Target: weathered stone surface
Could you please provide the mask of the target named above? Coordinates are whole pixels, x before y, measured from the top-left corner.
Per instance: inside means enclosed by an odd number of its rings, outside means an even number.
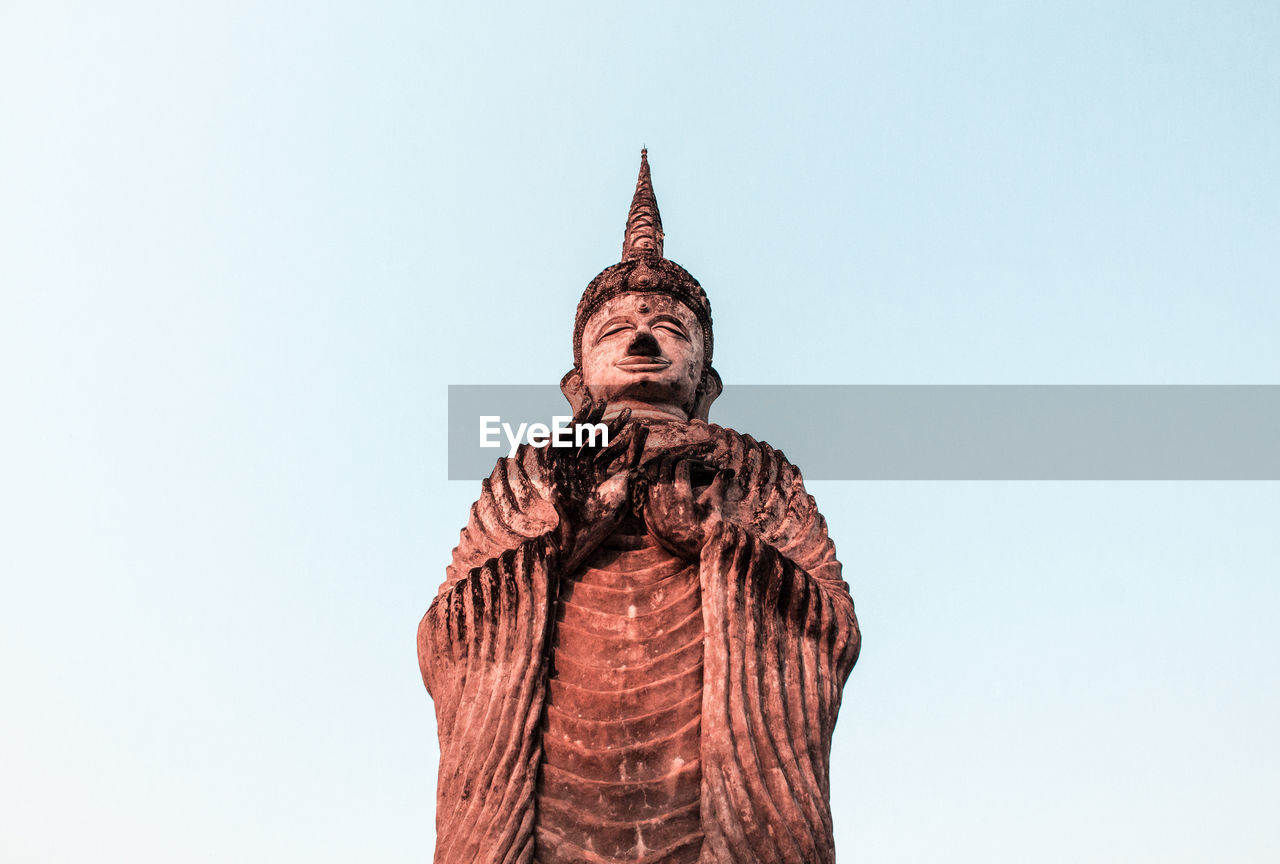
[[[561,585],[548,671],[549,687],[543,722],[543,762],[537,800],[539,861],[583,860],[589,852],[609,860],[644,858],[675,860],[700,848],[699,802],[703,636],[698,568],[659,546],[638,519],[626,520],[587,560],[585,566]]]
[[[828,755],[843,685],[858,655],[860,639],[853,606],[823,520],[794,466],[769,445],[704,421],[721,383],[711,367],[711,308],[695,279],[661,256],[664,236],[644,158],[620,263],[602,273],[585,292],[575,328],[575,366],[561,384],[579,420],[609,422],[611,443],[573,449],[521,447],[485,480],[437,597],[419,627],[419,658],[425,682],[435,701],[441,746],[436,864],[487,862],[679,862],[824,864],[833,860]]]

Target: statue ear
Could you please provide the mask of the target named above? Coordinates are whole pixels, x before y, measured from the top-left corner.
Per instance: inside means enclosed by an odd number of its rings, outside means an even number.
[[[575,417],[583,413],[589,400],[589,394],[585,386],[581,369],[577,365],[562,377],[560,388],[563,394],[570,404]]]
[[[691,419],[695,419],[708,422],[709,409],[712,403],[722,393],[723,385],[720,377],[714,368],[708,366],[705,370],[700,384],[697,398]]]

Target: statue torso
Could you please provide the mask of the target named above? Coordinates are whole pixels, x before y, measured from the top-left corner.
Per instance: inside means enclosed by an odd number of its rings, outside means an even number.
[[[642,521],[630,518],[573,574],[562,581],[554,612],[546,704],[542,719],[543,755],[537,790],[537,864],[621,861],[672,864],[697,861],[702,845],[699,811],[703,636],[698,567],[667,552],[646,533]]]
[[[441,729],[436,864],[622,864],[730,864],[737,861],[832,863],[835,854],[828,791],[830,741],[843,685],[860,647],[856,615],[823,519],[794,466],[768,445],[721,427],[692,422],[654,425],[646,442],[646,457],[682,451],[735,472],[719,523],[696,567],[657,547],[634,518],[625,523],[574,573],[560,572],[544,461],[533,447],[498,462],[464,528],[440,593],[419,627],[419,658]]]

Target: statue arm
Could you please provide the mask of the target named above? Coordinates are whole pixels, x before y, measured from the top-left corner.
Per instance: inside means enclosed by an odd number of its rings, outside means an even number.
[[[749,451],[734,469],[740,498],[725,505],[723,519],[710,519],[698,557],[705,631],[703,725],[703,806],[708,814],[706,843],[714,860],[736,860],[749,851],[763,859],[833,864],[835,857],[829,798],[830,745],[845,682],[859,654],[860,636],[853,603],[824,520],[796,470],[775,450],[748,440]],[[752,812],[741,809],[742,792],[752,804]]]
[[[550,558],[557,549],[560,518],[550,498],[551,489],[542,460],[535,449],[524,445],[514,457],[500,458],[489,478],[483,481],[479,499],[474,503],[446,571],[445,579],[419,626],[419,660],[424,682],[440,707],[456,702],[446,692],[460,683],[454,667],[465,662],[472,638],[479,636],[480,630],[466,621],[479,613],[462,614],[462,609],[486,609],[491,613],[506,607],[499,603],[482,603],[484,597],[504,597],[511,592],[512,578],[510,561],[537,561],[533,568],[525,568],[524,580],[549,581]]]
[[[702,805],[706,813],[707,845],[716,861],[738,860],[743,851],[754,850],[765,860],[834,864],[834,836],[830,805],[830,746],[846,680],[858,655],[859,637],[853,606],[843,582],[809,572],[749,528],[722,520],[711,526],[698,558],[705,637],[704,663]],[[741,808],[742,799],[752,802],[749,811]]]
[[[742,590],[745,596],[754,594],[751,604],[799,628],[807,637],[818,638],[825,644],[835,665],[837,696],[860,653],[861,639],[853,601],[824,519],[811,495],[805,491],[800,473],[775,451],[771,454],[777,462],[774,482],[757,485],[753,497],[765,505],[760,510],[726,507],[727,518],[712,521],[700,558],[723,556],[730,550],[760,559],[764,566],[745,568],[767,584],[725,585],[726,590]]]
[[[550,596],[558,549],[544,537],[531,539],[470,569],[457,580],[447,583],[421,621],[418,632],[418,653],[423,679],[434,701],[440,740],[436,819],[438,843],[435,861],[439,864],[531,860],[533,849],[533,793],[540,750],[536,733],[545,691],[544,661]]]

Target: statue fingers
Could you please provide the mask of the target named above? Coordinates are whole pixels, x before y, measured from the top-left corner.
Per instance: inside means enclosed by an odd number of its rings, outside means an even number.
[[[729,485],[734,478],[736,472],[732,469],[724,469],[717,471],[710,485],[700,494],[698,499],[700,503],[714,504],[724,501],[727,497]]]
[[[658,481],[662,486],[670,488],[674,487],[675,481],[675,472],[679,457],[669,454],[662,458],[658,464]]]
[[[625,473],[619,472],[602,482],[597,488],[596,496],[611,507],[620,506],[620,502],[624,501],[628,495],[630,478]]]
[[[631,427],[632,433],[630,439],[626,462],[626,466],[630,469],[638,468],[644,449],[648,433],[648,427],[638,425]]]
[[[588,399],[580,409],[577,415],[573,418],[576,424],[589,424],[593,425],[600,422],[606,409],[607,403],[603,400]]]
[[[680,499],[693,500],[691,471],[695,460],[681,458],[676,465],[673,478],[676,492]]]
[[[620,455],[624,452],[629,451],[636,436],[637,426],[623,428],[618,435],[610,435],[609,444],[595,456],[593,460],[598,467],[607,466]]]
[[[672,478],[676,461],[667,456],[660,459],[656,466],[656,472],[647,485],[646,520],[652,526],[656,526],[658,531],[665,531],[664,524],[671,516],[673,511],[678,508],[678,501],[675,496]]]
[[[629,422],[633,411],[629,408],[623,408],[608,425],[610,440],[619,435]]]
[[[665,538],[668,532],[667,524],[664,518],[665,512],[660,493],[652,487],[649,491],[649,496],[643,511],[643,517],[648,533],[657,539]]]
[[[574,429],[581,427],[594,427],[600,425],[607,405],[602,399],[588,402],[581,414],[574,417]],[[592,434],[581,437],[582,442],[572,454],[576,457],[581,458],[595,446],[596,436]],[[613,436],[609,435],[609,441]]]

